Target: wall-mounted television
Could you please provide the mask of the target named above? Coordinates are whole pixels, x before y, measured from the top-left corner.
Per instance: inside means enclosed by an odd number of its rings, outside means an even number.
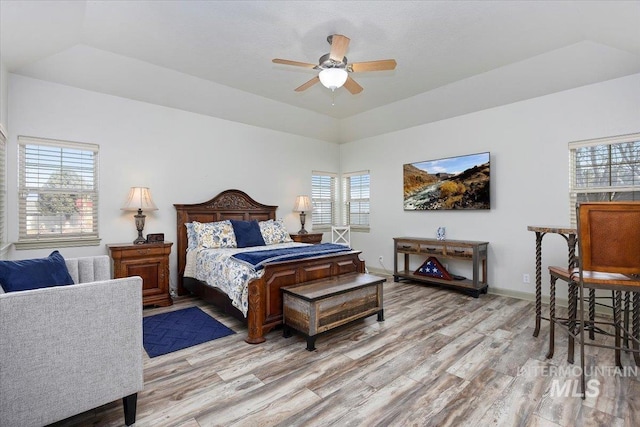
[[[480,153],[418,162],[403,165],[404,204],[404,210],[410,211],[431,210],[467,210],[490,209],[490,152]]]

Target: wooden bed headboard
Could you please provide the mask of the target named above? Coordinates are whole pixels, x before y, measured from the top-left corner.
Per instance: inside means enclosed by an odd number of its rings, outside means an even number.
[[[185,223],[194,221],[205,223],[230,219],[243,220],[254,220],[263,221],[276,218],[277,206],[264,205],[256,201],[240,190],[231,189],[222,192],[206,202],[194,204],[174,204],[177,214],[177,248],[178,270],[178,295],[182,295],[187,292],[183,286],[183,278],[186,261],[186,251],[188,244]]]

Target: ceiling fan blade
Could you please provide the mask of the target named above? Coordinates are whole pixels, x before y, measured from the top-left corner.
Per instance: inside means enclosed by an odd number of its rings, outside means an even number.
[[[296,92],[300,92],[305,90],[317,83],[319,82],[319,78],[320,77],[316,76],[315,77],[311,79],[302,85],[295,89]]]
[[[318,65],[307,63],[289,60],[276,58],[271,61],[274,63],[288,65],[303,67],[308,68],[314,68]]]
[[[342,62],[347,50],[350,40],[350,39],[342,35],[335,34],[331,36],[331,44],[330,59],[337,62]]]
[[[353,72],[380,71],[389,70],[394,70],[397,64],[394,59],[388,59],[386,60],[382,60],[363,62],[349,64],[350,70]]]
[[[363,88],[353,79],[349,76],[348,77],[344,85],[345,88],[352,94],[357,94],[361,92],[362,92]]]

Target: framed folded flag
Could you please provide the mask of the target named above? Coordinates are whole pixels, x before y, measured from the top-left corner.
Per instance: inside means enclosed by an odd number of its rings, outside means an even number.
[[[443,280],[453,280],[451,275],[438,260],[434,257],[429,257],[413,274],[424,276],[431,277]]]

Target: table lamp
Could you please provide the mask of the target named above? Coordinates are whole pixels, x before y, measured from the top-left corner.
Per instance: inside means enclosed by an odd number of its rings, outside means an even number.
[[[312,205],[309,196],[302,195],[297,197],[294,206],[294,212],[300,212],[301,231],[300,229],[297,234],[308,234],[308,232],[305,228],[305,224],[306,212],[311,211],[312,209]]]
[[[144,228],[146,216],[142,213],[143,209],[148,211],[159,210],[152,200],[149,188],[145,187],[132,187],[128,195],[127,200],[123,207],[120,209],[131,211],[137,211],[137,215],[134,215],[135,223],[138,233],[138,237],[134,240],[133,244],[143,244],[147,241],[143,238],[142,233]]]

